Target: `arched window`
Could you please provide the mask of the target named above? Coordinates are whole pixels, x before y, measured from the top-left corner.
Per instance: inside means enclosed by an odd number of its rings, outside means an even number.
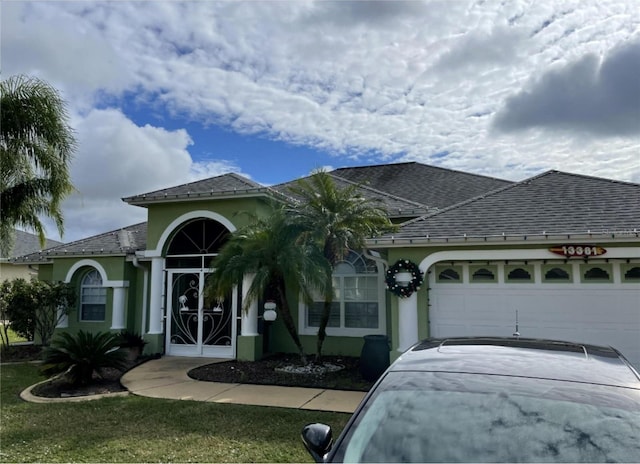
[[[563,269],[559,267],[553,267],[545,272],[544,279],[546,281],[570,281],[570,276],[567,270]]]
[[[461,280],[459,272],[455,269],[451,268],[446,268],[439,272],[437,278],[438,282],[460,282]]]
[[[384,306],[379,303],[380,288],[378,270],[376,263],[355,252],[350,252],[346,259],[335,266],[333,274],[333,301],[328,327],[342,330],[343,335],[362,335],[357,333],[358,329],[374,330],[381,329],[380,316],[380,308]],[[306,327],[315,328],[319,326],[324,307],[324,298],[320,295],[315,295],[313,304],[308,307],[306,317]]]
[[[84,275],[81,282],[81,306],[80,317],[81,321],[104,321],[106,314],[106,287],[103,287],[103,283],[101,275],[97,270],[93,269]]]
[[[214,220],[203,218],[194,220],[183,225],[174,233],[167,248],[166,257],[166,266],[169,268],[207,268],[212,267],[211,262],[221,247],[229,239],[229,231],[225,226]]]
[[[483,267],[479,268],[473,272],[471,279],[472,282],[493,282],[496,280],[495,273],[491,270],[487,268]]]
[[[627,270],[624,274],[624,281],[640,281],[640,266],[636,266]]]
[[[584,281],[591,281],[595,280],[600,281],[610,281],[610,274],[604,269],[600,267],[592,267],[584,272]]]
[[[513,269],[508,273],[507,277],[507,281],[516,281],[520,282],[531,281],[532,279],[531,273],[526,269],[519,267],[514,269]]]

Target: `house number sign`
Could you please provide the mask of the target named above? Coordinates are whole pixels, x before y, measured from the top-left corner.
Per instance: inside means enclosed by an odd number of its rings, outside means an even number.
[[[568,257],[581,257],[598,256],[602,255],[606,253],[606,249],[602,247],[590,245],[564,245],[560,246],[556,246],[549,249],[550,252]]]

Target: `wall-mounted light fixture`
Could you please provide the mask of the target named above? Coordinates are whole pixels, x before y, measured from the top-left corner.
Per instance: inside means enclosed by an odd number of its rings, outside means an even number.
[[[276,304],[274,301],[267,301],[264,305],[264,310],[263,317],[264,321],[268,322],[272,322],[276,320],[277,319]]]

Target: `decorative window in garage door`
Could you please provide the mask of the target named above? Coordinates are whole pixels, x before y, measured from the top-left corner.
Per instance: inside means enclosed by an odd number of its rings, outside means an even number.
[[[436,278],[437,282],[444,283],[462,283],[462,267],[458,266],[436,266]]]
[[[473,265],[469,267],[470,280],[474,283],[490,283],[497,282],[497,267],[494,265]]]
[[[605,283],[612,282],[612,272],[611,265],[607,264],[585,264],[580,266],[582,282],[589,283],[599,282],[600,283]]]
[[[630,283],[640,283],[640,264],[634,263],[636,264],[626,264],[621,266],[622,274],[622,281]]]
[[[508,283],[533,283],[534,279],[534,269],[532,265],[505,265],[505,281]]]
[[[571,266],[567,265],[555,264],[549,265],[543,265],[542,272],[543,278],[543,282],[550,283],[568,283],[572,282],[571,271]]]

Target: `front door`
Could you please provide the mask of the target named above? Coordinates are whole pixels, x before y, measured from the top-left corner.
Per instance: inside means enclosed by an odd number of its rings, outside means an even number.
[[[235,341],[237,300],[231,292],[223,299],[211,302],[205,301],[203,292],[207,276],[212,272],[208,269],[181,269],[168,271],[167,288],[168,299],[167,304],[168,313],[167,322],[167,355],[179,356],[235,358]]]

